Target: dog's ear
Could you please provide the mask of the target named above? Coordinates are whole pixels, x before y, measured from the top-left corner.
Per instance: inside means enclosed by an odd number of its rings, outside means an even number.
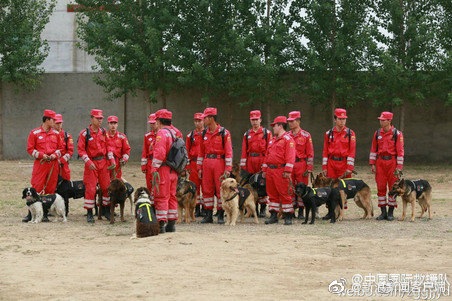
[[[26,197],[27,188],[26,187],[23,191],[22,195],[22,199],[25,199]]]
[[[404,185],[404,179],[403,178],[398,182],[400,183],[398,183],[400,187],[403,187]]]

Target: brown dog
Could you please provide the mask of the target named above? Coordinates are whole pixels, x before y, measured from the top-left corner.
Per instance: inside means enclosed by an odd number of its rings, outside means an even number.
[[[241,223],[244,219],[244,214],[245,208],[249,212],[254,215],[254,220],[257,225],[258,221],[255,203],[255,199],[251,189],[243,188],[239,187],[236,180],[232,178],[226,178],[221,184],[221,193],[222,205],[224,210],[227,215],[226,220],[227,225],[235,226],[239,210],[241,217]]]
[[[110,183],[108,189],[108,193],[110,197],[110,224],[114,224],[115,220],[114,213],[116,205],[119,204],[120,206],[120,218],[122,222],[125,222],[124,215],[124,204],[127,197],[127,189],[125,183],[120,179],[113,179]],[[98,220],[102,220],[101,209],[98,212]],[[99,197],[99,204],[97,205],[101,206],[101,199]]]
[[[160,229],[155,213],[155,210],[151,203],[149,190],[145,187],[141,187],[136,190],[134,200],[135,198],[135,207],[136,229],[136,237],[140,238],[159,235]]]
[[[176,197],[178,201],[178,217],[177,224],[182,220],[183,209],[185,209],[185,223],[190,223],[190,217],[194,221],[196,221],[195,216],[195,212],[197,196],[197,189],[196,184],[190,181],[183,177],[179,177],[177,183]]]
[[[389,193],[397,196],[397,195],[401,196],[403,203],[403,210],[402,217],[399,218],[400,222],[404,220],[406,216],[407,203],[411,203],[412,211],[410,220],[412,223],[415,219],[415,204],[417,199],[422,210],[419,218],[422,218],[424,213],[428,210],[429,219],[431,219],[431,212],[430,208],[432,196],[432,188],[428,181],[424,180],[409,180],[401,179],[400,181],[396,181],[393,185],[392,189]]]

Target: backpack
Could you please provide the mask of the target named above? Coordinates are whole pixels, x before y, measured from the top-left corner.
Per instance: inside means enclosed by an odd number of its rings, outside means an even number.
[[[392,140],[394,140],[394,145],[397,152],[396,144],[397,146],[397,133],[398,131],[394,126],[393,131],[393,135]],[[379,128],[376,133],[375,137],[376,147],[376,151],[374,152],[378,153],[378,137],[380,134],[381,128]]]
[[[268,147],[268,130],[265,128],[263,128],[263,139],[265,139],[267,147]],[[250,128],[245,134],[246,140],[246,150],[248,150],[248,146],[249,144],[248,140],[248,136],[251,130]]]
[[[334,131],[334,127],[328,131],[328,144],[334,140],[334,136],[333,131]],[[351,129],[349,128],[347,128],[347,133],[345,137],[347,137],[348,135],[349,141],[349,146],[350,148],[351,140]]]
[[[86,130],[85,141],[85,152],[87,149],[89,138],[91,138],[90,131],[89,127],[88,127],[84,130]],[[102,133],[105,137],[106,135],[106,130],[102,127],[101,126],[102,132]],[[79,136],[77,142],[81,137],[81,135]],[[77,157],[80,158],[80,157],[79,153]],[[66,147],[67,149],[67,145],[66,143]],[[66,131],[65,134],[66,136]]]
[[[180,173],[184,171],[188,163],[188,156],[186,147],[183,139],[175,136],[169,128],[163,128],[170,132],[173,142],[169,151],[166,158],[166,164],[177,173]]]

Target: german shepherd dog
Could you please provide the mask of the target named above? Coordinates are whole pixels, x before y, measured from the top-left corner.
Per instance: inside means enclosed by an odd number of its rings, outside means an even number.
[[[373,211],[373,207],[371,197],[371,192],[370,188],[364,181],[356,179],[351,178],[341,179],[333,179],[329,177],[326,177],[321,173],[317,175],[314,181],[313,187],[327,187],[338,188],[341,196],[342,204],[345,204],[347,199],[354,199],[354,200],[358,207],[362,208],[364,212],[363,219],[371,218],[374,214]],[[343,208],[340,208],[339,216],[337,221],[343,221]]]
[[[403,210],[402,217],[399,218],[399,221],[403,221],[406,216],[407,203],[411,203],[412,212],[410,221],[413,222],[415,219],[415,203],[417,199],[422,210],[419,218],[422,218],[424,213],[428,210],[429,219],[431,219],[431,208],[430,210],[432,195],[432,188],[428,181],[419,179],[420,180],[407,180],[402,178],[401,180],[394,183],[392,188],[389,194],[393,194],[395,196],[401,196],[403,203]]]
[[[182,217],[183,209],[185,209],[185,217],[184,219],[185,223],[190,223],[190,217],[194,221],[196,221],[195,216],[195,212],[197,196],[197,187],[195,183],[186,179],[185,177],[179,176],[177,183],[176,196],[178,203],[178,218],[177,223],[181,223]]]

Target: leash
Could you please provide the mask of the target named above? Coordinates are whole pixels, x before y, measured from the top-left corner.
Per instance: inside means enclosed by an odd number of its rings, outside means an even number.
[[[294,186],[290,177],[288,178],[289,182],[288,194],[290,195],[294,193],[295,191],[295,190]]]
[[[154,188],[155,186],[156,193],[159,194],[159,192],[160,176],[158,172],[154,172],[153,175],[152,184]]]
[[[54,167],[54,163],[51,167],[51,169],[46,181],[46,182],[42,190],[39,194],[42,195],[40,194],[44,193],[49,181],[52,174]],[[43,164],[47,162],[52,162],[47,160],[41,159],[40,162],[40,164]]]
[[[219,177],[219,180],[222,181],[226,179],[227,179],[227,175],[225,171],[223,175]]]

